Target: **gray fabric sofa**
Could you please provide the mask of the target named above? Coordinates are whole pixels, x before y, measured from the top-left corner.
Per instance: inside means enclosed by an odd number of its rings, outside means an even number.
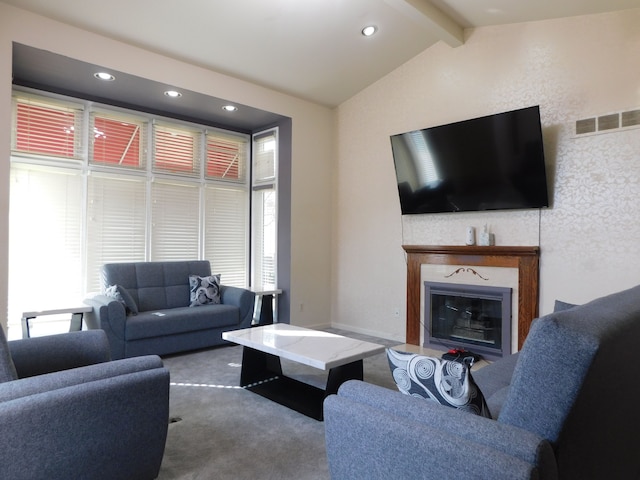
[[[551,314],[535,320],[520,353],[500,360],[472,374],[487,400],[493,419],[484,418],[363,382],[353,381],[345,383],[336,395],[327,397],[324,406],[327,453],[332,478],[349,480],[394,478],[481,479],[573,479],[640,478],[640,410],[637,406],[640,390],[636,360],[640,336],[640,286]]]
[[[109,345],[104,331],[83,331],[7,342],[0,326],[0,422],[2,434],[0,438],[0,478],[16,480],[51,479],[74,479],[111,480],[115,479],[146,480],[158,477],[165,447],[169,412],[169,373],[157,355],[110,361]]]
[[[162,355],[219,345],[226,343],[222,338],[222,331],[251,327],[255,294],[247,289],[220,285],[221,303],[190,307],[190,294],[189,275],[197,275],[203,277],[211,275],[210,263],[206,261],[174,261],[170,262],[138,262],[105,264],[102,269],[103,292],[110,286],[118,285],[125,288],[134,303],[134,313],[127,312],[123,303],[101,293],[85,300],[85,303],[93,307],[93,312],[85,315],[87,327],[91,329],[103,329],[107,334],[111,348],[112,359],[152,354]]]

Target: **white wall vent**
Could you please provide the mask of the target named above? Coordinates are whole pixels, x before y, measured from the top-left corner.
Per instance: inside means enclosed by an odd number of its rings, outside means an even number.
[[[605,133],[611,133],[615,131],[620,131],[632,128],[640,128],[640,108],[628,111],[606,114],[594,117],[577,120],[575,123],[575,137]]]

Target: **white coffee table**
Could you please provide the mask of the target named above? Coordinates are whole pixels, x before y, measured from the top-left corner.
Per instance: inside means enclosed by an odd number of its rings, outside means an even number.
[[[323,401],[326,396],[337,392],[340,385],[350,379],[363,379],[363,359],[385,351],[385,346],[320,331],[278,323],[274,324],[226,332],[222,334],[224,339],[244,346],[240,384],[249,390],[318,420],[323,420]],[[329,372],[326,388],[322,389],[283,375],[280,358],[293,361]]]

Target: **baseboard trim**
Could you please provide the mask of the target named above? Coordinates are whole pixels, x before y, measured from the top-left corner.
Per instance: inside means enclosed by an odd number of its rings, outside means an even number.
[[[352,325],[336,322],[331,323],[326,323],[306,324],[302,325],[293,323],[291,324],[295,326],[319,330],[334,328],[349,331],[360,334],[379,338],[392,341],[396,341],[400,344],[406,343],[405,337],[401,335],[395,336],[390,336],[388,333],[370,329],[356,327]]]
[[[330,323],[306,324],[302,325],[300,324],[292,323],[290,324],[299,327],[308,328],[310,329],[321,330],[333,327]]]
[[[369,329],[356,327],[349,324],[345,324],[337,322],[333,322],[332,324],[328,325],[328,327],[351,331],[355,333],[376,337],[392,341],[397,341],[402,344],[406,343],[406,339],[402,336],[391,336],[387,333]]]

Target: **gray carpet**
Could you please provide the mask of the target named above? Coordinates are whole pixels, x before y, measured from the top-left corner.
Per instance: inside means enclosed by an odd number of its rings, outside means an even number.
[[[329,480],[324,440],[324,424],[238,387],[243,347],[231,345],[178,355],[167,356],[163,360],[171,372],[170,413],[172,421],[169,426],[165,454],[158,480],[189,479],[234,479],[259,480],[266,479]],[[384,352],[383,353],[364,360],[364,381],[395,389]],[[283,360],[283,373],[321,387],[326,380],[326,372]],[[398,343],[334,329],[328,329],[332,332],[390,346]]]

